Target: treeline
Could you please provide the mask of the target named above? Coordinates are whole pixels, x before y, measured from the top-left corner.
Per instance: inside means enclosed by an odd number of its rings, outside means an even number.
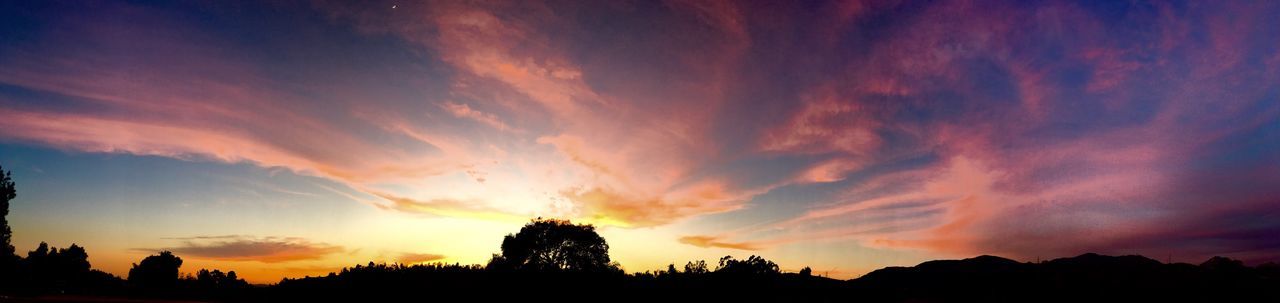
[[[0,271],[0,293],[21,296],[33,296],[55,294],[101,295],[151,297],[178,297],[200,299],[232,298],[250,285],[233,271],[225,272],[218,270],[201,269],[192,274],[179,274],[182,259],[166,251],[147,257],[134,265],[125,279],[91,268],[86,250],[76,244],[60,249],[42,242],[35,250],[29,251],[25,257],[16,256],[9,258],[4,271]]]
[[[488,265],[436,264],[419,264],[415,265],[371,263],[353,266],[324,276],[284,279],[276,285],[263,289],[251,299],[267,301],[280,300],[306,300],[410,299],[420,295],[417,291],[454,291],[467,294],[472,300],[485,301],[530,298],[549,298],[550,293],[563,292],[568,301],[582,301],[599,295],[612,294],[612,301],[631,301],[644,298],[663,300],[655,294],[680,294],[683,299],[752,297],[759,298],[811,298],[829,294],[844,287],[843,281],[803,274],[781,272],[775,263],[759,256],[742,259],[726,256],[710,269],[705,261],[690,261],[681,269],[672,264],[663,270],[628,273],[618,270],[584,271],[497,268],[492,260]],[[751,292],[733,291],[750,288]]]
[[[525,225],[519,232],[504,237],[499,254],[495,254],[486,265],[436,264],[403,265],[371,263],[353,266],[325,276],[283,280],[275,286],[262,289],[251,299],[269,301],[286,300],[322,301],[331,300],[410,299],[420,295],[413,290],[445,290],[468,294],[469,299],[483,301],[542,298],[552,293],[562,293],[571,301],[580,301],[592,298],[629,301],[657,294],[681,293],[683,299],[749,297],[757,299],[784,294],[792,299],[818,296],[825,293],[817,290],[835,290],[841,287],[840,281],[810,276],[810,270],[802,270],[802,274],[781,272],[777,264],[760,256],[751,256],[743,260],[726,255],[711,269],[705,261],[689,261],[681,270],[671,263],[666,270],[650,271],[627,274],[607,255],[608,243],[589,225],[580,225],[562,220],[537,218]],[[733,292],[734,289],[752,289],[754,292]]]
[[[27,252],[25,257],[17,254],[11,243],[11,230],[7,221],[10,203],[17,197],[17,190],[10,173],[0,168],[0,300],[6,295],[31,296],[54,294],[104,295],[119,296],[209,298],[230,298],[236,296],[250,285],[233,271],[200,269],[195,275],[181,275],[179,269],[182,263],[180,258],[167,251],[150,256],[133,265],[125,279],[94,269],[88,260],[89,255],[86,248],[73,244],[65,248],[51,247],[42,241],[35,250]]]
[[[357,300],[361,298],[396,299],[420,298],[421,292],[455,292],[480,301],[557,298],[571,302],[620,301],[692,302],[698,301],[793,302],[1203,302],[1280,302],[1280,266],[1273,262],[1250,267],[1238,260],[1215,256],[1199,264],[1165,263],[1141,256],[1084,255],[1038,262],[1021,262],[993,256],[982,256],[968,259],[930,261],[911,267],[891,267],[874,271],[858,279],[840,280],[812,276],[810,269],[794,273],[782,273],[773,262],[757,256],[740,259],[725,257],[712,267],[703,261],[691,261],[680,267],[670,263],[666,269],[625,274],[613,272],[523,271],[496,271],[485,266],[452,264],[406,265],[372,263],[354,266],[326,276],[288,279],[253,296],[252,300]]]
[[[108,273],[91,269],[85,249],[74,244],[64,249],[51,248],[45,243],[40,243],[38,248],[27,253],[27,258],[10,257],[2,278],[4,282],[3,288],[7,291],[33,294],[40,293],[96,293],[119,289],[123,284],[122,280]]]

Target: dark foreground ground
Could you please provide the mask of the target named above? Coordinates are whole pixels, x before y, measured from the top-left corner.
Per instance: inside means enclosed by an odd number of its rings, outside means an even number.
[[[23,303],[27,302],[56,303],[154,303],[185,303],[204,302],[202,301],[168,299],[148,298],[133,298],[114,296],[90,295],[39,295],[35,296],[20,296],[16,297],[4,296],[0,296],[0,302],[10,302]]]
[[[913,267],[885,268],[848,281],[796,274],[742,274],[663,272],[625,275],[609,274],[495,273],[474,267],[428,266],[360,266],[327,276],[285,280],[276,285],[217,290],[154,290],[125,289],[119,292],[82,295],[37,295],[0,298],[7,302],[181,302],[204,301],[287,302],[420,302],[495,301],[618,302],[1037,302],[1280,302],[1280,267],[1273,264],[1250,267],[1226,258],[1215,258],[1198,265],[1182,263],[1167,264],[1139,256],[1107,256],[1087,254],[1037,263],[1025,263],[989,256],[958,260],[929,261]]]

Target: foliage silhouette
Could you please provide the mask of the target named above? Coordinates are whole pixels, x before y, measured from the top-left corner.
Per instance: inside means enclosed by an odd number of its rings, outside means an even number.
[[[501,247],[502,255],[494,255],[487,268],[495,270],[516,270],[546,272],[621,272],[617,264],[612,262],[608,254],[609,247],[604,238],[598,236],[593,225],[577,225],[565,220],[536,218],[524,226],[518,233],[504,237]]]
[[[220,300],[224,301],[231,300],[243,300],[251,286],[244,280],[239,278],[235,271],[224,272],[220,270],[201,269],[193,276],[188,275],[179,279],[177,289],[171,290],[170,297],[181,297]]]
[[[211,271],[207,269],[202,269],[197,272],[195,280],[196,286],[200,288],[217,290],[224,289],[234,289],[247,287],[248,283],[238,277],[235,271],[230,271],[226,273],[216,269]]]
[[[179,277],[179,270],[183,262],[181,258],[174,255],[169,251],[163,251],[155,255],[149,256],[145,258],[139,263],[135,263],[128,273],[128,281],[133,284],[144,288],[167,289],[176,288]]]
[[[748,259],[742,260],[737,260],[730,256],[722,257],[719,261],[719,265],[715,273],[737,275],[748,275],[761,276],[776,275],[780,273],[778,265],[773,262],[758,256],[752,255]]]
[[[687,263],[684,267],[684,272],[690,274],[704,274],[708,272],[708,268],[706,262],[703,260],[699,260],[697,261],[691,261]]]
[[[20,293],[64,293],[97,292],[113,289],[118,289],[122,284],[119,279],[107,273],[91,269],[86,250],[75,244],[63,249],[54,248],[42,242],[36,249],[28,252],[26,258],[19,258],[10,280],[1,291]]]
[[[37,282],[44,284],[66,284],[68,279],[74,279],[78,276],[90,271],[90,264],[87,259],[88,255],[84,249],[74,244],[65,249],[49,248],[47,243],[42,242],[36,249],[28,253],[26,264]]]
[[[16,187],[11,177],[11,173],[5,170],[0,165],[0,284],[11,284],[17,269],[17,265],[18,257],[15,253],[15,249],[11,242],[11,230],[7,220],[9,211],[10,201],[16,198]]]

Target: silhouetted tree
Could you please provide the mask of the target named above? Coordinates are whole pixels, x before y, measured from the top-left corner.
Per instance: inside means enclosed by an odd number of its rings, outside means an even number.
[[[92,272],[87,253],[84,248],[74,244],[64,249],[51,248],[47,243],[42,242],[35,250],[28,252],[26,259],[22,261],[24,276],[29,280],[24,282],[33,284],[27,288],[36,288],[61,292],[73,289],[89,286],[90,280],[98,278],[99,274]]]
[[[748,259],[742,260],[737,260],[730,256],[726,256],[720,259],[718,268],[716,270],[717,273],[723,273],[739,275],[772,275],[780,273],[778,265],[773,262],[758,256],[752,255]]]
[[[490,261],[486,264],[485,269],[489,271],[500,271],[509,270],[513,268],[511,262],[505,257],[501,254],[492,254]]]
[[[9,210],[10,201],[16,198],[16,193],[15,184],[11,178],[11,173],[0,167],[0,284],[8,284],[6,282],[12,278],[16,270],[16,266],[18,258],[15,253],[15,249],[12,245],[11,240],[11,230],[7,221],[7,217]]]
[[[33,284],[38,287],[47,285],[51,274],[49,271],[50,268],[51,250],[46,242],[41,242],[36,249],[28,252],[27,256],[23,262],[23,271],[25,275],[30,281],[25,281]],[[56,254],[56,247],[52,251]]]
[[[242,288],[248,285],[246,281],[239,279],[235,271],[230,271],[225,273],[216,269],[212,270],[202,269],[197,272],[195,279],[195,284],[199,287],[208,290],[225,290],[229,289]]]
[[[703,260],[695,261],[691,261],[686,264],[683,271],[687,274],[704,274],[709,272],[706,262]]]
[[[505,236],[501,246],[502,254],[494,256],[488,267],[497,270],[505,269],[539,271],[596,272],[610,272],[619,271],[618,267],[609,259],[607,242],[596,233],[593,225],[577,225],[565,220],[547,219],[538,218],[525,225],[517,234]]]
[[[130,270],[127,278],[129,282],[139,286],[153,288],[171,288],[175,286],[179,278],[179,269],[183,262],[181,258],[174,255],[168,251],[163,251],[158,254],[146,257],[140,263],[134,264]]]
[[[799,271],[799,274],[802,276],[812,276],[812,272],[811,268],[806,266]]]

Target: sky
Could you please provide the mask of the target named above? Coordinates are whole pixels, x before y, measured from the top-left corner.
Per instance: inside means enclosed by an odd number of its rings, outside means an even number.
[[[1266,1],[733,1],[381,1],[185,2],[16,1],[0,3],[0,166],[12,172],[19,193],[8,216],[20,254],[40,244],[86,246],[93,267],[124,276],[131,264],[162,249],[184,258],[184,273],[203,268],[233,270],[256,284],[325,273],[365,262],[482,264],[499,251],[501,238],[537,216],[594,224],[609,243],[611,257],[632,273],[725,256],[763,255],[790,272],[809,265],[816,274],[848,279],[882,267],[988,254],[1029,261],[1087,253],[1142,254],[1164,261],[1198,263],[1216,254],[1255,263],[1280,260],[1280,26],[1280,2]]]

